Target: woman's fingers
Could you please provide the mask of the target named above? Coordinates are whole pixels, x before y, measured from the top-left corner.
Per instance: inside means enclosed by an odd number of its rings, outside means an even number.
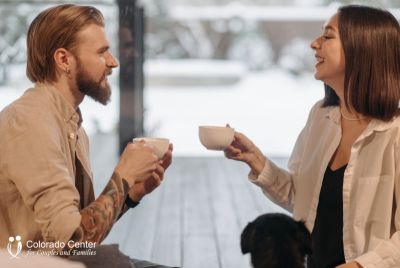
[[[224,151],[225,156],[228,158],[232,158],[237,157],[240,153],[241,155],[241,150],[232,146],[233,145],[231,145],[227,147]]]

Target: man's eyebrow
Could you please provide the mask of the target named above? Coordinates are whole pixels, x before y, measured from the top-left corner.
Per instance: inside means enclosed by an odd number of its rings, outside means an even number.
[[[104,46],[101,47],[96,51],[101,52],[109,50],[110,46],[109,48],[109,45]]]

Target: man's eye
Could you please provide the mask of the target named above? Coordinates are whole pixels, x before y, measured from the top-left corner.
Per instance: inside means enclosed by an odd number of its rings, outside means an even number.
[[[100,54],[104,54],[109,51],[108,50],[108,49],[102,49],[97,52]]]

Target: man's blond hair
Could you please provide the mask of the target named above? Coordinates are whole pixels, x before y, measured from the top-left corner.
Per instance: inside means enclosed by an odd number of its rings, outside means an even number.
[[[94,24],[104,27],[104,20],[103,16],[99,10],[90,6],[81,6],[69,4],[65,4],[49,8],[43,11],[34,19],[29,28],[27,39],[27,76],[33,82],[52,82],[56,81],[57,75],[56,67],[54,58],[54,54],[57,49],[62,48],[72,51],[78,46],[77,33],[89,25]]]

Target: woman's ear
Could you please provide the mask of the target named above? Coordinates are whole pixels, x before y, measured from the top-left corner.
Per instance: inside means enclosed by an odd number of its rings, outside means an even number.
[[[244,229],[241,235],[241,249],[243,254],[248,253],[253,251],[255,234],[254,224],[250,222]]]

